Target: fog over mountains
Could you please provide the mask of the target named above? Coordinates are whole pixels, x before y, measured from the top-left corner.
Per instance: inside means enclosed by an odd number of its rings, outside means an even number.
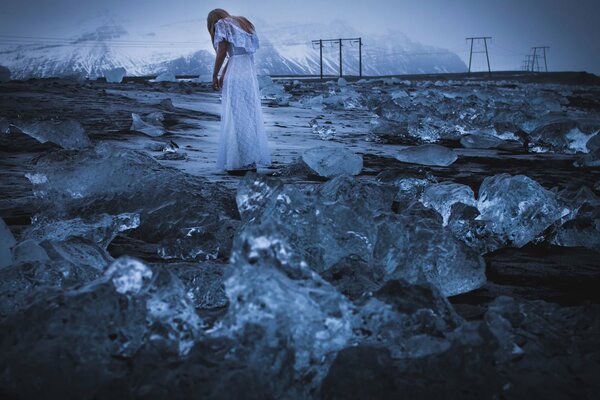
[[[150,75],[168,71],[177,74],[201,75],[211,73],[214,62],[214,54],[203,18],[162,25],[151,30],[137,31],[111,18],[105,18],[93,22],[92,26],[70,37],[57,38],[35,37],[27,39],[16,39],[14,44],[0,46],[0,64],[10,68],[13,79],[75,75],[96,78],[102,76],[104,70],[123,66],[129,75]],[[319,48],[310,44],[313,39],[327,39],[363,37],[363,75],[383,75],[413,73],[457,72],[466,71],[465,63],[454,53],[415,42],[399,31],[391,31],[382,35],[365,35],[342,20],[336,20],[330,23],[278,24],[256,23],[261,46],[255,57],[258,72],[262,74],[319,74]],[[358,75],[359,45],[343,42],[343,74]],[[325,45],[323,52],[324,74],[339,74],[339,51],[337,44]]]

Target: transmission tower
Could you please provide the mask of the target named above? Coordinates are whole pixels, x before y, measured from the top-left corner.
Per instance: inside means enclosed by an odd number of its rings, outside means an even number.
[[[362,77],[362,38],[358,38],[350,38],[328,39],[324,39],[312,40],[312,45],[319,45],[320,61],[320,78],[323,79],[323,43],[328,43],[337,44],[339,47],[339,76],[342,77],[343,75],[343,64],[342,49],[344,40],[352,44],[357,43],[359,51],[359,77]]]
[[[546,52],[546,48],[547,49],[551,48],[547,46],[538,46],[536,47],[532,47],[532,53],[531,72],[535,72],[535,67],[537,64],[537,72],[541,72],[541,68],[539,58],[543,58],[544,62],[544,66],[545,72],[548,72]]]
[[[486,55],[488,70],[489,75],[491,76],[491,69],[490,65],[488,48],[487,44],[487,40],[491,40],[493,38],[491,37],[468,37],[470,38],[466,38],[466,40],[471,42],[470,47],[469,69],[468,71],[470,75],[471,71],[471,70],[473,54],[485,53]],[[485,51],[473,51],[474,43],[475,41],[479,41],[477,42],[483,41]]]

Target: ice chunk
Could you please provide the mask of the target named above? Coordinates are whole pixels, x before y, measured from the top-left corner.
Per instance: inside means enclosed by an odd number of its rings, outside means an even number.
[[[28,239],[18,243],[13,249],[13,258],[15,264],[21,263],[32,262],[40,262],[49,261],[50,259],[48,255],[44,249],[36,241]]]
[[[227,257],[238,220],[233,191],[209,182],[205,178],[190,176],[175,168],[165,167],[145,153],[121,148],[107,143],[103,143],[75,154],[64,151],[53,152],[37,159],[35,168],[30,177],[40,210],[35,216],[41,220],[54,221],[82,220],[89,222],[98,221],[102,214],[117,216],[121,214],[140,214],[140,225],[135,232],[136,237],[156,247],[157,253],[166,259],[179,258],[188,260]]]
[[[573,164],[577,167],[600,167],[600,147],[595,150],[590,152],[590,153],[583,156],[577,160]]]
[[[391,93],[391,98],[394,100],[402,99],[404,98],[408,98],[409,96],[409,94],[404,90],[396,90]]]
[[[56,144],[65,149],[80,149],[91,145],[91,142],[80,123],[71,119],[57,121],[52,120],[42,121],[17,121],[14,125],[24,133],[39,141],[41,143],[51,142]]]
[[[13,261],[12,256],[12,248],[17,243],[12,233],[8,227],[0,217],[0,269],[7,267],[11,265]]]
[[[5,82],[9,82],[11,79],[11,72],[7,67],[3,66],[0,65],[0,83]]]
[[[237,191],[236,200],[237,207],[243,221],[251,221],[257,218],[264,212],[266,208],[283,190],[283,185],[280,180],[267,178],[267,177],[250,172],[242,180],[239,184]]]
[[[154,80],[154,82],[177,82],[177,78],[176,77],[173,73],[169,72],[162,72],[164,73],[160,73]]]
[[[530,151],[541,153],[548,152],[573,153],[587,153],[589,150],[586,145],[590,139],[597,135],[600,130],[600,122],[593,120],[587,120],[583,119],[579,120],[568,119],[564,119],[553,120],[538,127],[530,134],[529,141],[530,139],[529,147]]]
[[[324,97],[321,93],[320,95],[309,97],[303,97],[300,101],[300,103],[301,107],[306,108],[317,110],[322,110],[324,106]]]
[[[312,129],[313,133],[318,134],[321,140],[331,140],[335,138],[336,129],[332,126],[319,126],[319,125],[316,119],[312,119],[309,121],[309,125]]]
[[[291,97],[291,95],[285,91],[284,87],[280,84],[273,82],[269,76],[265,76],[262,78],[262,82],[263,83],[259,82],[259,86],[262,100],[266,100],[278,105],[283,106],[289,105],[289,100]]]
[[[132,258],[121,258],[113,263],[106,271],[105,275],[109,276],[117,292],[122,294],[126,294],[130,293],[137,294],[147,282],[149,282],[153,275],[151,270],[144,263]]]
[[[237,263],[248,263],[258,267],[275,266],[292,277],[305,276],[307,266],[335,282],[334,270],[354,270],[357,266],[364,265],[364,270],[354,276],[362,282],[349,289],[350,282],[340,283],[355,296],[360,296],[360,290],[367,290],[384,279],[404,278],[411,282],[427,281],[437,286],[445,295],[461,293],[479,287],[485,280],[484,265],[479,256],[455,238],[450,231],[442,227],[441,219],[436,211],[416,206],[404,208],[401,217],[391,212],[395,188],[389,185],[367,184],[343,174],[315,189],[302,191],[291,186],[282,187],[256,176],[248,177],[240,188],[239,197],[244,200],[240,211],[246,223],[235,238],[231,260]],[[252,184],[251,179],[260,181]]]
[[[402,162],[424,165],[439,166],[448,166],[455,162],[458,158],[458,156],[454,150],[435,144],[427,144],[419,146],[410,147],[400,150],[395,158]]]
[[[259,84],[259,88],[261,89],[265,87],[267,87],[273,85],[273,81],[271,77],[268,75],[257,75],[257,80]]]
[[[450,333],[456,329],[462,322],[449,303],[434,286],[428,284],[420,285],[413,285],[401,280],[393,280],[375,292],[373,297],[366,302],[359,310],[356,320],[357,325],[355,329],[358,333],[360,343],[388,348],[393,358],[415,358],[437,353],[447,350],[450,345]]]
[[[427,207],[435,209],[443,217],[443,226],[446,226],[451,212],[452,205],[459,202],[468,205],[475,206],[476,204],[473,191],[469,186],[450,182],[443,182],[445,183],[434,184],[425,188],[420,201]]]
[[[111,276],[103,276],[82,286],[60,290],[40,291],[37,296],[41,301],[33,301],[2,323],[3,339],[12,344],[2,348],[0,364],[9,366],[15,374],[1,380],[4,388],[9,382],[12,387],[23,385],[19,378],[27,369],[34,368],[40,372],[35,383],[28,382],[26,392],[60,393],[67,386],[76,397],[85,397],[85,393],[102,391],[101,387],[116,385],[124,379],[132,378],[132,367],[124,364],[125,360],[162,357],[173,361],[181,359],[187,355],[196,342],[202,339],[202,321],[197,314],[181,282],[167,268],[146,266],[138,260],[137,267],[144,277],[153,274],[150,279],[142,277],[142,284],[137,292],[130,290],[123,294],[116,290]],[[115,262],[122,265],[135,264],[132,260],[122,259]]]
[[[200,74],[196,80],[196,83],[212,83],[212,74],[202,74],[201,75]]]
[[[205,262],[201,264],[193,263],[181,263],[169,264],[169,270],[177,276],[185,286],[187,296],[190,298],[196,309],[216,309],[228,306],[228,301],[223,284],[226,265],[210,262]]]
[[[107,83],[121,83],[123,79],[126,74],[126,70],[122,67],[117,67],[119,68],[114,68],[109,70],[105,70],[103,73]]]
[[[147,115],[147,122],[142,120],[141,116],[135,113],[132,113],[132,124],[129,130],[142,132],[150,136],[155,137],[161,136],[166,133],[166,131],[162,124],[164,117],[161,112],[155,112]]]
[[[136,228],[140,225],[140,215],[136,213],[125,213],[114,216],[106,214],[102,214],[89,220],[78,218],[67,220],[58,220],[56,221],[34,218],[32,226],[24,234],[25,237],[34,239],[38,241],[46,240],[57,241],[64,241],[70,238],[84,238],[96,243],[100,246],[105,249],[116,236],[120,232]]]
[[[517,247],[521,247],[534,239],[548,227],[569,213],[569,209],[560,205],[554,193],[547,190],[534,180],[524,175],[512,176],[508,174],[500,174],[485,178],[480,187],[477,207],[481,214],[478,219],[485,221],[486,227],[500,239]]]
[[[381,182],[388,182],[395,185],[397,188],[396,200],[401,204],[408,205],[421,198],[422,193],[425,188],[431,184],[437,182],[436,178],[429,172],[426,173],[422,171],[409,171],[394,169],[388,169],[390,170],[384,171],[377,176],[377,180]]]
[[[378,225],[377,240],[374,249],[374,256],[381,264],[387,280],[398,279],[403,279],[411,283],[428,282],[437,287],[444,296],[449,296],[467,292],[481,287],[485,282],[485,264],[479,255],[455,238],[449,230],[443,228],[434,210],[420,210],[418,206],[413,206],[401,214],[391,217],[383,224]],[[431,215],[432,211],[436,216]]]
[[[75,267],[84,268],[90,267],[99,271],[104,271],[107,265],[109,265],[113,260],[106,250],[100,247],[96,243],[80,238],[73,238],[65,241],[44,241],[39,244],[46,252],[52,261],[59,262],[65,262]]]
[[[304,151],[302,158],[303,162],[316,174],[320,176],[329,178],[338,175],[346,174],[351,175],[358,175],[362,169],[363,165],[362,157],[342,147],[315,147]]]
[[[234,268],[231,275],[225,282],[225,289],[230,302],[227,313],[210,334],[215,337],[226,336],[233,338],[237,344],[232,356],[261,372],[267,382],[273,382],[274,397],[304,398],[318,388],[337,352],[347,346],[352,336],[352,304],[317,275],[303,279],[291,279],[284,273],[271,266],[257,266],[239,264]]]
[[[468,148],[480,149],[497,148],[503,145],[504,141],[496,137],[488,135],[482,134],[469,134],[461,137],[460,142],[463,147]]]
[[[339,87],[346,87],[348,83],[347,82],[345,78],[341,77],[339,79],[338,77],[337,83]]]

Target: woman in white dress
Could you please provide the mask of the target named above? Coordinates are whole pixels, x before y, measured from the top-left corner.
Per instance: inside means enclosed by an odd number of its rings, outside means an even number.
[[[213,74],[213,88],[217,90],[222,89],[221,119],[216,169],[226,170],[230,173],[243,173],[248,170],[255,170],[259,166],[269,166],[271,162],[261,107],[260,95],[254,60],[254,54],[259,46],[259,40],[253,25],[246,17],[232,16],[222,9],[215,9],[208,14],[207,25],[213,45],[217,54]],[[219,72],[227,56],[228,60],[219,79]]]

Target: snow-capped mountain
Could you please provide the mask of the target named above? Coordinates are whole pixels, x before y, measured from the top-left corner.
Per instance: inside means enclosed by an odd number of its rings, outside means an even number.
[[[32,43],[0,47],[0,64],[9,67],[13,79],[73,75],[79,75],[95,78],[103,75],[104,70],[123,66],[129,75],[149,75],[167,71],[177,74],[200,75],[210,73],[214,62],[214,53],[203,20],[199,19],[178,22],[135,31],[111,18],[96,21],[96,29],[83,31],[69,38],[42,39]],[[255,57],[258,72],[262,74],[319,74],[319,49],[310,42],[315,39],[328,39],[356,37],[363,37],[363,75],[385,75],[409,73],[458,72],[466,69],[464,62],[455,54],[443,49],[438,49],[412,41],[402,33],[391,31],[382,35],[366,36],[343,21],[337,20],[327,24],[318,23],[302,24],[257,24],[261,46]],[[343,56],[343,74],[358,75],[358,45],[345,41],[342,48]],[[339,50],[336,44],[326,44],[323,49],[324,74],[339,74]]]

